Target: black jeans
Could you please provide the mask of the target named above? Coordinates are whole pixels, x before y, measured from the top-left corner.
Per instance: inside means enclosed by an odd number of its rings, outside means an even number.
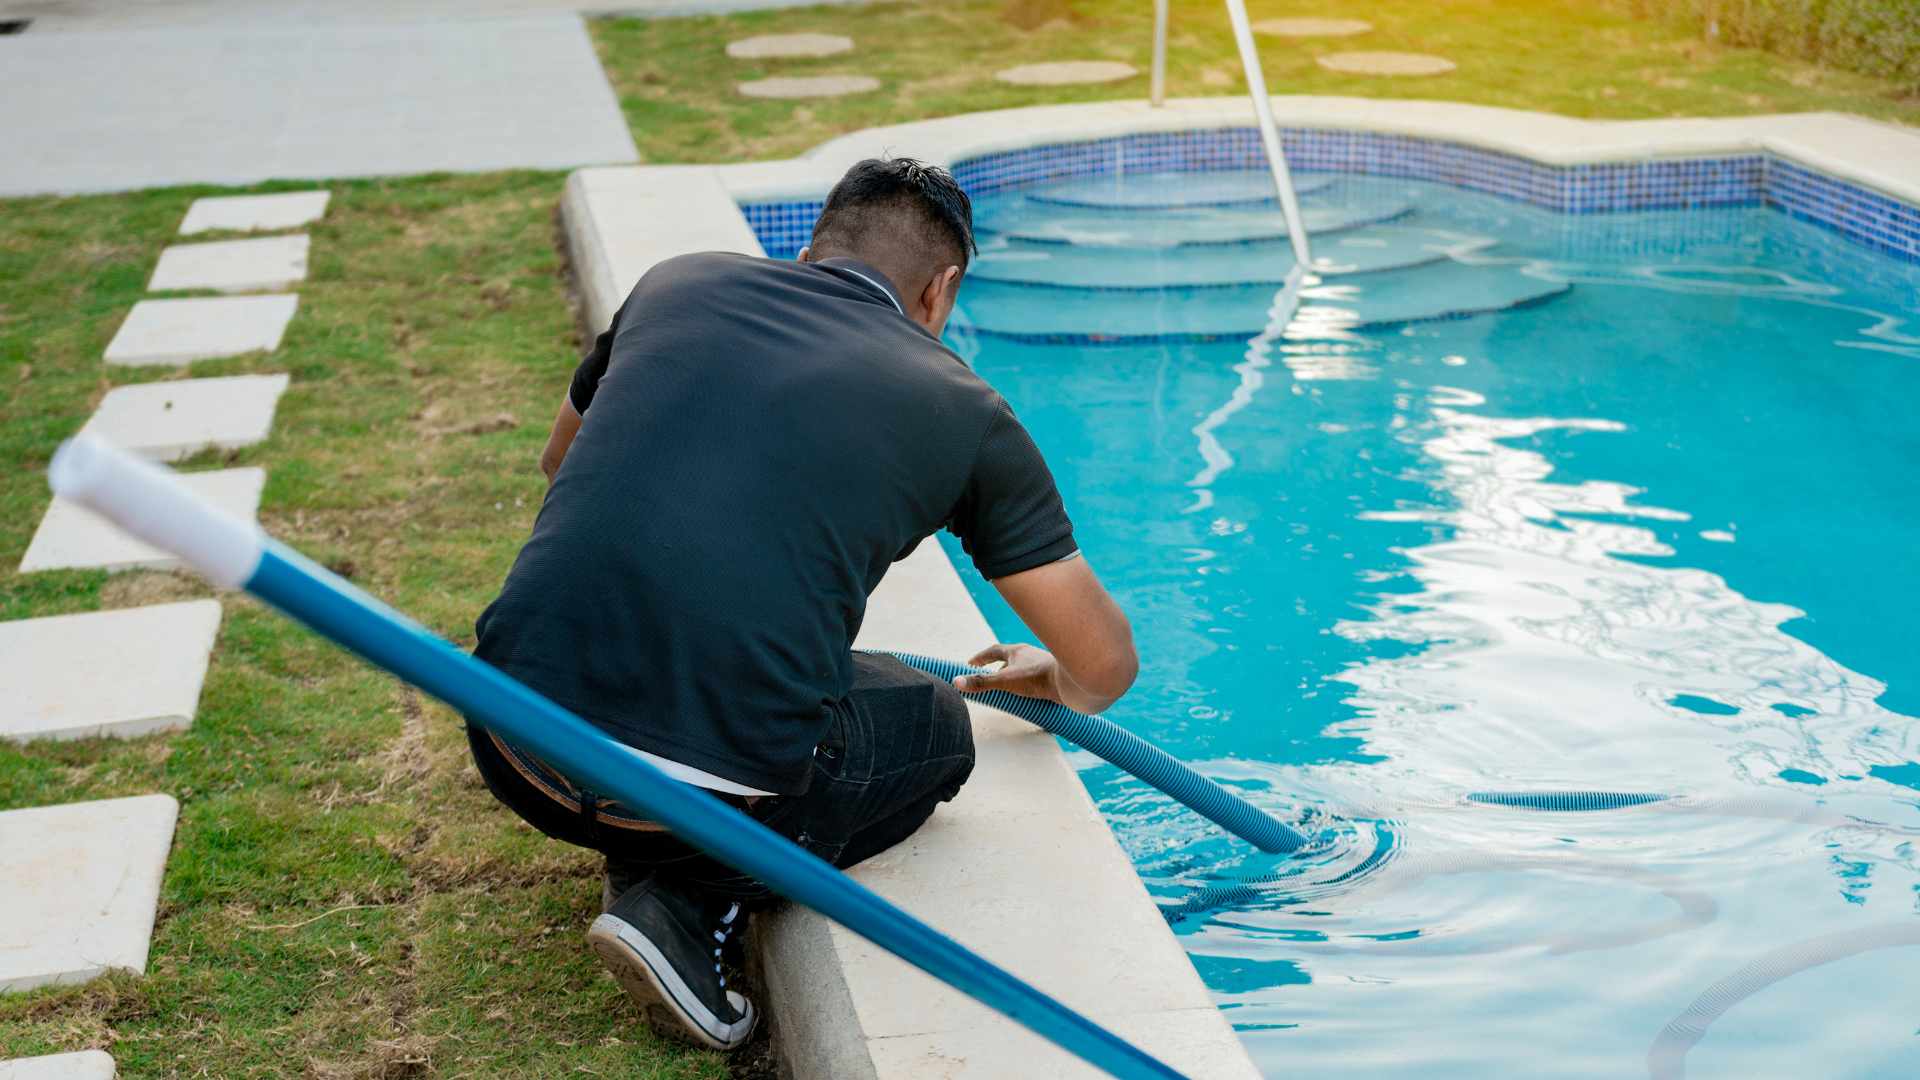
[[[801,795],[747,798],[721,796],[739,810],[839,868],[852,866],[904,840],[929,818],[938,803],[953,799],[972,771],[975,752],[964,697],[949,684],[883,655],[853,653],[854,684],[848,697],[832,707],[833,720],[814,754],[809,788]],[[671,875],[698,890],[744,901],[765,900],[771,893],[762,883],[713,859],[662,828],[578,788],[526,756],[503,746],[481,727],[470,723],[467,731],[478,770],[494,796],[547,836],[604,853],[615,876],[637,878],[651,872]]]

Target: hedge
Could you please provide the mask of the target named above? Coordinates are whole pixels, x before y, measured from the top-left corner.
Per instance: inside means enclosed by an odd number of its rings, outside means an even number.
[[[1909,92],[1920,93],[1920,0],[1623,0],[1626,7],[1638,15],[1678,17],[1729,44],[1751,46],[1892,79]]]

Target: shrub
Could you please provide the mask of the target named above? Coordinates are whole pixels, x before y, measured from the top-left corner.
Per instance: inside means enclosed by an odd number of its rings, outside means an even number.
[[[1910,93],[1920,93],[1920,0],[1615,0],[1638,15],[1680,19],[1730,44],[1756,47],[1888,78]]]

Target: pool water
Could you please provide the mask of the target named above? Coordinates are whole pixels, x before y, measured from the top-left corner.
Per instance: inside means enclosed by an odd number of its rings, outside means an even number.
[[[1144,667],[1135,690],[1109,715],[1312,834],[1311,850],[1291,859],[1259,854],[1098,760],[1078,755],[1085,781],[1223,1009],[1268,1075],[1471,1077],[1920,1076],[1920,571],[1920,271],[1764,209],[1566,216],[1422,182],[1314,175],[1303,198],[1318,255],[1332,264],[1285,326],[1268,320],[1291,257],[1259,174],[1088,179],[980,200],[982,248],[948,338],[1013,404],[1052,463],[1086,554],[1133,620]],[[1027,640],[1018,621],[951,549],[998,634]],[[1535,793],[1637,795],[1542,810]]]

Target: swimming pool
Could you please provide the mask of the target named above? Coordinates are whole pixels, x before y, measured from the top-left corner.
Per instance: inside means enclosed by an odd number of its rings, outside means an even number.
[[[1266,325],[1288,254],[1260,172],[1079,178],[980,196],[981,251],[949,339],[1012,402],[1052,462],[1087,554],[1133,618],[1144,664],[1137,688],[1110,716],[1313,832],[1315,849],[1291,860],[1259,855],[1090,757],[1082,775],[1217,999],[1266,1073],[1359,1076],[1920,1076],[1913,967],[1920,950],[1920,676],[1912,608],[1920,593],[1920,423],[1919,269],[1760,207],[1569,216],[1424,181],[1304,173],[1301,186],[1317,253],[1340,268],[1312,286],[1290,327]],[[997,633],[1022,640],[1020,624],[953,550]],[[1538,791],[1657,795],[1530,808]]]

